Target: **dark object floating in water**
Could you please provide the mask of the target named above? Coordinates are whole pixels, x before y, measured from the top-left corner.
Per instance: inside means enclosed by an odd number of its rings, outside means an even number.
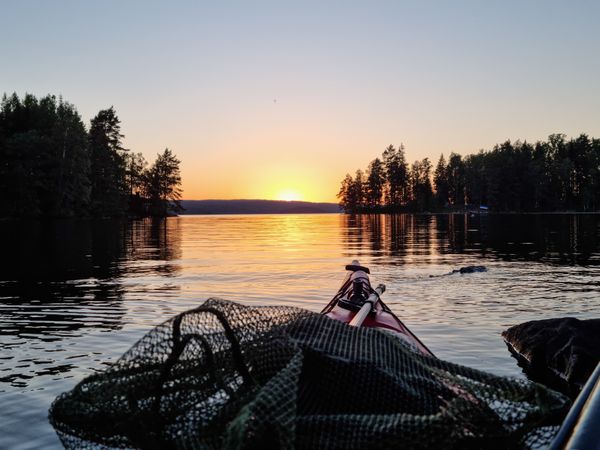
[[[446,276],[456,274],[458,273],[463,274],[477,273],[482,272],[486,272],[488,271],[487,267],[483,266],[479,266],[471,265],[473,266],[468,266],[462,267],[459,269],[455,269],[450,272],[440,275],[436,275],[439,276]],[[437,276],[435,275],[430,275],[430,278],[435,277]]]
[[[466,266],[459,269],[454,270],[450,273],[452,274],[457,273],[464,274],[469,273],[486,272],[488,269],[484,266]]]
[[[512,327],[504,331],[502,335],[510,351],[516,356],[527,375],[536,380],[542,382],[571,395],[576,395],[581,389],[600,360],[600,319],[579,320],[575,318],[560,318],[526,322]]]

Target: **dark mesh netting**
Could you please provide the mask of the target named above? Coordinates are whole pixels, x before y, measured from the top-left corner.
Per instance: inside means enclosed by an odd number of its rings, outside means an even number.
[[[250,307],[211,298],[198,308],[181,314],[153,329],[105,372],[87,377],[71,391],[60,396],[51,407],[50,419],[65,446],[72,448],[99,447],[267,449],[272,448],[293,449],[456,448],[544,448],[553,437],[569,405],[565,397],[529,381],[504,378],[415,353],[392,334],[368,328],[355,328],[321,315],[290,307]]]

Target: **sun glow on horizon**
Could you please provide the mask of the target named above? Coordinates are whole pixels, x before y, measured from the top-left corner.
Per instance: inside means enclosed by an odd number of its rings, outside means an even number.
[[[277,200],[290,201],[298,201],[302,199],[302,197],[297,191],[289,189],[286,189],[279,192],[278,193],[276,197]]]

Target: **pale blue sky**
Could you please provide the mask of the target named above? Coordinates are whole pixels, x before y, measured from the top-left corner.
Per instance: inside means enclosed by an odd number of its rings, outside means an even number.
[[[333,200],[344,174],[364,167],[389,144],[405,143],[409,162],[427,156],[436,161],[441,152],[471,153],[507,139],[544,140],[550,133],[561,132],[571,136],[584,132],[600,138],[600,2],[589,1],[289,2],[263,2],[31,1],[0,2],[0,91],[61,94],[77,106],[86,123],[100,109],[114,105],[121,120],[126,146],[151,158],[168,145],[182,160],[185,198],[277,197],[280,190],[295,190],[307,200]]]

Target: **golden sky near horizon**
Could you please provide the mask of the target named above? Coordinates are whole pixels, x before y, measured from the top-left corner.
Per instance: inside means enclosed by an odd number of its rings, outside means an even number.
[[[167,146],[181,159],[184,199],[293,199],[334,202],[343,176],[365,167],[389,145],[405,144],[408,163],[428,156],[434,164],[442,153],[470,154],[508,140],[544,140],[551,133],[564,133],[571,138],[583,132],[600,138],[600,59],[595,57],[600,46],[600,3],[581,0],[570,2],[475,1],[431,2],[390,1],[372,2],[225,2],[221,3],[133,1],[83,2],[60,0],[53,2],[14,2],[4,6],[0,42],[0,57],[6,63],[0,72],[0,87],[7,92],[61,95],[76,106],[86,123],[101,109],[114,105],[122,124],[126,147],[151,160]]]

